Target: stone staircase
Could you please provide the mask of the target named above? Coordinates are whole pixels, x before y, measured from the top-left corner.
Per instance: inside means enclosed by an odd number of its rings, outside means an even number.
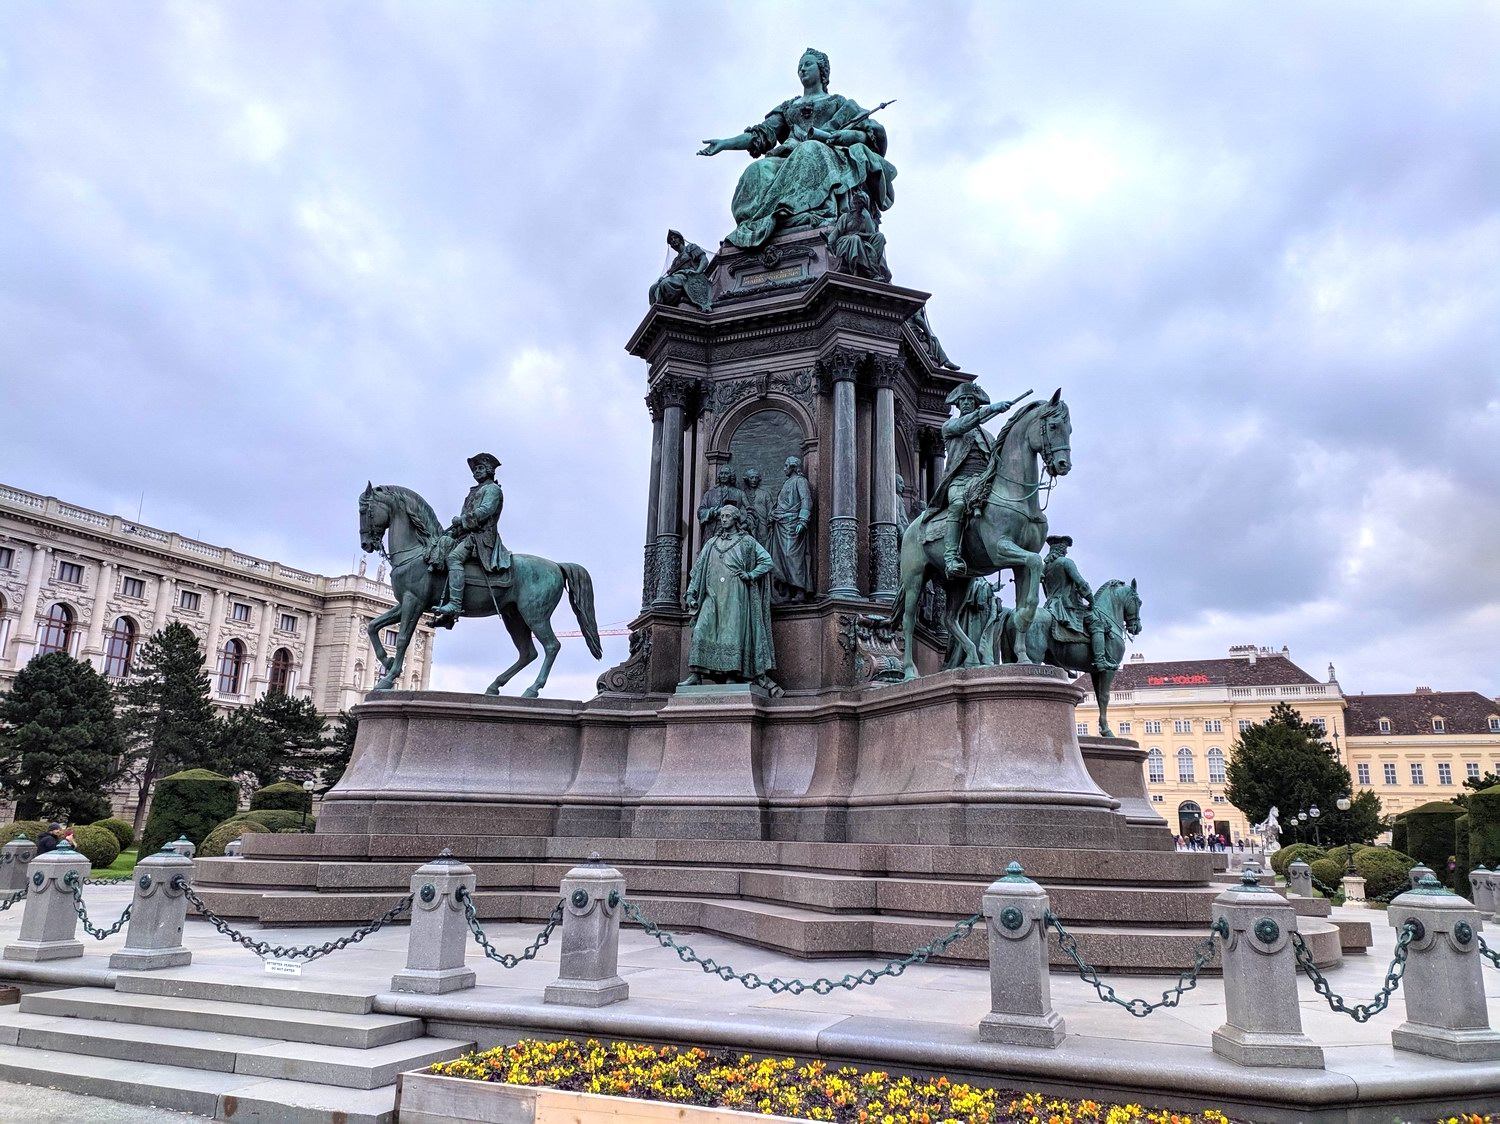
[[[0,1009],[0,1078],[227,1120],[288,1124],[387,1124],[394,1121],[396,1075],[465,1052],[473,1043],[427,1036],[422,1019],[373,1013],[374,991],[303,991],[268,983],[226,983],[159,973],[119,974],[114,987],[71,987],[25,993],[19,1005]]]

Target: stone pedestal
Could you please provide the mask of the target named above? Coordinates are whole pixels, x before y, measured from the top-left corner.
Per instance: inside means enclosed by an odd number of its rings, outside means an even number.
[[[1309,864],[1300,860],[1289,863],[1287,881],[1289,892],[1296,896],[1310,898],[1314,896],[1313,891],[1311,870]]]
[[[544,1002],[591,1008],[602,1007],[628,998],[628,985],[617,975],[619,930],[626,885],[620,871],[599,861],[597,852],[588,864],[571,869],[562,881],[563,912],[559,977],[545,988]]]
[[[1362,877],[1355,875],[1346,875],[1342,880],[1341,885],[1344,895],[1344,907],[1352,909],[1365,909],[1369,906],[1365,900],[1366,894],[1366,880]]]
[[[1478,948],[1482,924],[1480,912],[1468,901],[1443,889],[1431,878],[1424,885],[1400,895],[1388,907],[1389,922],[1398,932],[1412,919],[1421,925],[1417,937],[1409,944],[1407,966],[1402,986],[1408,1020],[1392,1031],[1392,1044],[1395,1048],[1459,1062],[1484,1061],[1500,1059],[1500,1035],[1490,1028],[1483,976],[1485,968]]]
[[[32,860],[29,867],[28,890],[19,939],[4,948],[3,959],[27,961],[41,961],[79,957],[84,953],[82,943],[75,938],[77,920],[72,889],[64,881],[70,873],[80,880],[92,870],[89,860],[63,841],[55,849]]]
[[[9,896],[27,885],[28,866],[36,853],[36,844],[23,834],[0,848],[0,896]]]
[[[476,881],[472,868],[454,858],[446,849],[437,858],[418,869],[411,881],[412,901],[407,966],[391,978],[391,991],[424,994],[441,994],[474,987],[476,973],[465,966],[465,955],[470,935],[465,910],[457,891],[474,892]]]
[[[1087,772],[1098,785],[1118,801],[1118,810],[1129,826],[1130,843],[1134,849],[1173,850],[1175,846],[1170,828],[1151,802],[1145,781],[1145,764],[1147,753],[1133,740],[1118,738],[1080,737],[1078,741]]]
[[[184,888],[173,884],[180,877],[190,884],[194,865],[191,859],[174,851],[163,850],[138,863],[134,872],[135,889],[124,947],[110,956],[110,967],[116,969],[147,970],[186,965],[192,961],[192,953],[181,943],[188,905]]]

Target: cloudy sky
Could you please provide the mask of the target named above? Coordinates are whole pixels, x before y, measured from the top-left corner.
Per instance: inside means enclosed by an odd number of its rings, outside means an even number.
[[[505,538],[514,548],[589,565],[598,585],[600,622],[624,622],[638,606],[649,430],[643,366],[622,351],[662,262],[668,224],[711,249],[732,226],[727,203],[745,156],[694,157],[703,138],[731,135],[798,90],[794,65],[809,43],[832,55],[832,88],[867,104],[899,98],[883,115],[900,180],[885,226],[896,282],[931,292],[930,316],[950,352],[997,397],[1063,386],[1073,408],[1075,471],[1055,491],[1050,514],[1090,580],[1138,577],[1145,599],[1142,651],[1151,659],[1216,657],[1235,642],[1285,646],[1314,674],[1332,660],[1347,691],[1500,688],[1500,7],[1465,3],[692,3],[63,3],[7,0],[0,21],[0,480],[307,568],[346,573],[358,552],[355,500],[366,479],[412,485],[449,516],[467,488],[466,454],[490,448],[505,461]],[[498,624],[475,621],[440,640],[435,685],[476,690],[512,658]],[[576,640],[567,645],[550,694],[588,697],[598,669]]]

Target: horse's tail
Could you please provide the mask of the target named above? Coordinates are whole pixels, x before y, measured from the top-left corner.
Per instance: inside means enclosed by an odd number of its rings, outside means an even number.
[[[593,584],[589,572],[581,564],[566,562],[558,564],[563,574],[571,606],[591,654],[597,659],[602,658],[602,647],[595,612]]]

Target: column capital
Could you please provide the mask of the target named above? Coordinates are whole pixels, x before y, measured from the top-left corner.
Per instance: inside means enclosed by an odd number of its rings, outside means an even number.
[[[698,380],[676,375],[668,375],[659,379],[650,387],[646,399],[654,420],[667,409],[674,406],[685,410],[691,407],[697,399],[700,384]]]
[[[837,347],[819,357],[817,364],[820,374],[828,383],[853,382],[858,378],[860,368],[865,358],[864,354],[849,348]]]
[[[876,389],[893,389],[905,373],[906,368],[904,359],[898,355],[872,354],[867,363],[867,377],[870,385]]]

